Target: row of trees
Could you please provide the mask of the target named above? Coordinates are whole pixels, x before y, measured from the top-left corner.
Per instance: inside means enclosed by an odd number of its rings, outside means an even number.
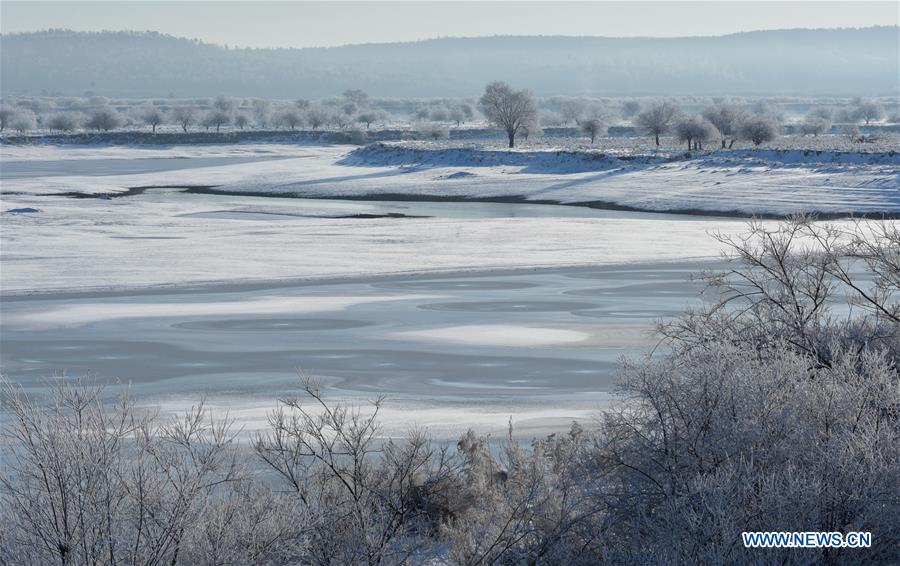
[[[729,270],[707,275],[713,302],[660,327],[666,347],[649,360],[626,362],[621,375],[621,403],[601,414],[591,430],[574,423],[569,432],[521,444],[509,438],[498,447],[470,430],[452,450],[434,444],[418,431],[398,440],[383,440],[378,423],[379,398],[369,410],[327,402],[316,384],[307,380],[301,397],[283,399],[251,446],[241,446],[230,422],[212,418],[201,405],[170,421],[142,413],[125,397],[110,406],[97,389],[61,382],[50,404],[39,404],[8,383],[5,388],[0,496],[0,564],[267,564],[372,565],[434,563],[462,565],[511,564],[790,564],[897,563],[900,559],[900,361],[900,227],[890,223],[858,223],[847,229],[798,219],[770,229],[755,223],[742,237],[719,239],[731,249]],[[748,549],[741,544],[741,531],[852,531],[872,531],[872,548]],[[834,308],[849,299],[853,308]]]
[[[688,150],[701,150],[706,141],[718,139],[722,149],[731,148],[738,139],[750,141],[756,146],[775,140],[783,128],[784,116],[766,103],[747,108],[727,103],[720,103],[707,107],[697,114],[685,114],[673,101],[661,100],[643,106],[636,101],[626,102],[621,109],[641,131],[653,138],[656,146],[660,146],[660,136],[670,134],[687,145]],[[539,112],[537,99],[527,90],[517,90],[502,82],[489,83],[479,102],[482,112],[487,120],[506,133],[510,148],[514,147],[516,137],[521,133],[526,139],[530,132],[540,131],[540,125],[545,116]],[[609,113],[605,107],[578,99],[564,99],[558,104],[561,114],[554,118],[556,122],[574,122],[593,145],[597,137],[607,134],[610,122]],[[830,108],[820,107],[811,110],[797,127],[797,131],[804,135],[819,135],[831,130],[834,113]],[[868,124],[873,120],[881,119],[883,112],[880,106],[870,101],[860,101],[853,113],[854,119]],[[845,130],[852,137],[858,137],[858,130],[851,126]]]
[[[719,139],[723,148],[732,146],[737,139],[749,140],[756,145],[772,140],[783,127],[785,120],[778,108],[764,101],[749,105],[723,101],[714,103],[694,115],[685,113],[674,102],[626,100],[613,107],[606,101],[577,98],[551,98],[540,101],[526,91],[514,89],[504,83],[496,82],[489,85],[477,105],[462,101],[439,101],[419,104],[408,116],[419,124],[415,127],[427,137],[438,138],[453,125],[459,126],[479,118],[476,105],[487,120],[506,132],[512,147],[519,134],[526,138],[542,133],[542,126],[563,126],[574,124],[593,144],[620,116],[660,143],[660,136],[671,134],[692,149],[700,149],[708,140]],[[0,132],[7,128],[23,133],[39,127],[50,131],[67,132],[83,129],[106,131],[135,126],[147,127],[154,133],[162,125],[174,125],[186,133],[193,128],[220,131],[223,127],[272,129],[325,128],[347,129],[353,127],[369,130],[373,125],[385,125],[397,120],[397,116],[374,103],[363,90],[347,90],[342,97],[314,103],[303,99],[287,104],[258,99],[242,101],[222,97],[201,103],[166,106],[155,102],[119,110],[102,97],[94,96],[81,103],[68,105],[73,109],[37,114],[32,108],[47,110],[44,105],[0,106]],[[884,117],[884,109],[874,101],[860,100],[838,110],[825,106],[815,106],[793,129],[799,134],[817,136],[830,131],[834,122],[869,124]]]

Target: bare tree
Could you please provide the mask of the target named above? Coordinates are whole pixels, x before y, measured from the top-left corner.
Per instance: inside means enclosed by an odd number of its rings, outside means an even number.
[[[357,115],[356,120],[360,123],[365,124],[366,130],[370,129],[371,124],[376,122],[385,120],[386,115],[383,111],[373,110],[367,110]]]
[[[659,137],[668,132],[679,113],[678,107],[667,101],[658,101],[642,112],[637,115],[635,121],[639,128],[647,134],[653,136],[655,140],[656,146],[660,145]]]
[[[283,398],[280,408],[269,415],[270,432],[258,436],[255,442],[256,452],[309,511],[319,515],[309,531],[309,562],[321,564],[398,564],[407,562],[423,546],[424,540],[410,534],[425,527],[427,503],[443,485],[450,472],[449,460],[445,451],[435,452],[423,435],[414,433],[402,444],[379,441],[378,413],[384,399],[375,399],[370,414],[364,414],[360,408],[343,405],[332,406],[326,403],[317,385],[306,379],[303,398]]]
[[[151,126],[154,135],[157,127],[165,121],[165,115],[161,110],[155,106],[151,105],[142,111],[141,118],[147,125]]]
[[[884,115],[884,109],[877,103],[870,100],[866,100],[860,102],[856,107],[853,114],[857,120],[863,120],[865,125],[869,125],[871,121],[877,121],[882,119]]]
[[[580,128],[582,132],[590,137],[591,144],[595,143],[595,138],[599,135],[605,135],[608,129],[607,125],[601,118],[589,118],[581,121]]]
[[[491,82],[486,88],[484,93],[479,102],[483,113],[490,122],[506,132],[510,148],[514,147],[516,136],[524,124],[536,121],[537,111],[536,103],[532,94],[526,90],[515,90],[505,83],[501,82]]]
[[[181,126],[184,133],[188,133],[188,129],[196,120],[196,114],[195,109],[191,106],[179,106],[173,110],[172,115],[175,122]]]
[[[218,109],[213,109],[206,114],[203,120],[203,125],[208,129],[214,126],[218,134],[221,127],[229,125],[232,121],[233,117],[232,113]]]
[[[212,422],[201,405],[166,424],[158,425],[152,417],[139,417],[127,396],[122,396],[114,406],[106,403],[99,388],[60,381],[48,406],[40,405],[10,384],[3,385],[4,408],[9,411],[10,421],[4,424],[4,468],[0,477],[0,491],[7,541],[0,557],[16,563],[103,564],[132,563],[176,565],[191,531],[212,505],[215,488],[240,480],[240,471],[232,448],[234,436],[228,421]]]

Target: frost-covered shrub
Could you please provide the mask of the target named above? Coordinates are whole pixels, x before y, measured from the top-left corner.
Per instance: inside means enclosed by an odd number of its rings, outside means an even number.
[[[37,128],[37,122],[35,113],[27,108],[17,108],[12,114],[11,118],[9,120],[9,127],[21,134],[33,130]]]
[[[99,131],[107,131],[116,129],[125,125],[125,119],[121,114],[111,107],[103,106],[92,111],[89,116],[88,120],[84,124],[86,128],[93,129]]]
[[[691,116],[678,121],[675,125],[675,135],[678,140],[687,143],[687,150],[702,150],[702,146],[703,142],[716,136],[716,128],[707,120],[700,116]]]
[[[751,142],[756,146],[775,140],[780,129],[779,122],[776,118],[770,115],[753,115],[744,119],[740,126],[739,131],[741,137]]]
[[[435,123],[426,123],[418,126],[417,129],[420,135],[425,138],[434,141],[449,139],[450,135],[449,128],[443,125]]]
[[[581,132],[590,138],[590,143],[593,144],[597,136],[605,135],[608,129],[608,125],[604,121],[599,118],[590,118],[592,119],[583,120],[580,125]]]
[[[70,132],[78,129],[84,120],[84,116],[77,112],[60,112],[51,115],[46,118],[45,123],[47,129],[51,131]]]

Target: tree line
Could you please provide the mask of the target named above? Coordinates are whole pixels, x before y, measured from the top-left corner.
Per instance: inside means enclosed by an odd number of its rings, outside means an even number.
[[[200,102],[170,102],[159,100],[124,107],[92,93],[83,100],[67,99],[68,110],[53,107],[40,99],[26,98],[0,106],[0,132],[12,130],[21,134],[38,130],[65,133],[83,130],[100,132],[146,128],[154,135],[161,126],[175,127],[183,132],[257,129],[358,130],[360,139],[372,128],[389,128],[407,120],[422,137],[436,140],[449,138],[451,128],[486,121],[504,132],[511,148],[517,140],[542,135],[544,127],[574,127],[592,143],[607,134],[611,125],[626,123],[648,136],[659,146],[661,136],[671,135],[689,150],[700,150],[706,142],[718,140],[722,149],[732,147],[736,140],[745,140],[757,145],[771,141],[785,129],[786,117],[777,105],[762,99],[754,103],[714,102],[696,111],[686,111],[674,100],[626,100],[613,103],[607,100],[565,97],[537,98],[526,90],[518,90],[503,82],[491,82],[478,100],[393,101],[375,100],[359,89],[349,89],[340,97],[316,101],[298,99],[292,102],[221,97]],[[885,119],[885,108],[875,100],[857,99],[838,107],[818,105],[812,107],[793,128],[797,134],[816,136],[830,132],[834,123],[843,124],[842,134],[859,139],[857,124],[870,124]],[[887,116],[889,123],[900,123],[900,114]]]

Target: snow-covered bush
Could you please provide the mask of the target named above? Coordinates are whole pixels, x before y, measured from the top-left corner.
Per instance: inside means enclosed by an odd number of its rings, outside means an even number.
[[[122,127],[125,123],[125,119],[121,114],[111,107],[103,106],[92,111],[84,125],[87,128],[99,131],[110,131]]]
[[[682,142],[686,142],[688,151],[693,150],[702,150],[702,145],[705,140],[712,139],[716,134],[716,129],[709,121],[700,116],[690,116],[680,120],[676,123],[674,128],[676,139]]]
[[[755,115],[745,118],[742,122],[739,129],[739,133],[742,138],[752,142],[756,146],[775,140],[780,129],[779,122],[775,117],[768,115]]]
[[[49,131],[70,132],[77,130],[84,121],[84,116],[77,112],[58,112],[47,117],[45,121],[45,125]]]
[[[26,108],[17,108],[13,113],[9,121],[9,127],[21,134],[36,129],[37,125],[36,116],[34,112]]]

